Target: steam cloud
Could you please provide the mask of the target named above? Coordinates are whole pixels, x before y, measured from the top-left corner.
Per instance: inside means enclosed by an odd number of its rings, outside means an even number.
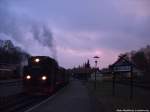
[[[54,58],[58,57],[56,55],[56,49],[54,43],[52,34],[48,27],[45,25],[40,26],[35,24],[36,25],[32,25],[31,33],[32,33],[34,39],[35,39],[44,46],[46,46],[50,49],[53,54],[52,54]]]
[[[24,18],[15,18],[17,17],[13,16],[13,13],[8,9],[7,5],[8,6],[7,2],[3,0],[1,0],[0,3],[0,39],[6,39],[6,38],[16,42],[22,45],[22,46],[26,46],[24,42],[25,42],[26,38],[28,38],[29,35],[26,34],[30,34],[30,38],[32,38],[37,41],[43,46],[48,47],[52,54],[53,59],[54,58],[57,58],[56,53],[57,55],[56,50],[52,33],[49,27],[43,23],[36,22],[31,20],[27,18],[23,19]]]

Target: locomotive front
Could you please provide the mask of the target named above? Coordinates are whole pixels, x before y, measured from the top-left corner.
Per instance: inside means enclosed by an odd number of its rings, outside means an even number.
[[[55,88],[55,75],[57,71],[56,72],[57,68],[57,62],[54,60],[48,57],[44,56],[36,56],[29,58],[28,65],[29,66],[24,67],[24,75],[23,79],[24,79],[23,81],[24,89],[26,93],[31,93],[31,94],[33,93],[48,94],[53,92]]]

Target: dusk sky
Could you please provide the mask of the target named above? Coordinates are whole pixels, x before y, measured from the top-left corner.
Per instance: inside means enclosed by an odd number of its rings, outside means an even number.
[[[136,50],[149,44],[150,44],[150,0],[0,0],[0,39],[8,39],[12,40],[15,44],[28,52],[32,55],[45,55],[54,57],[58,60],[59,64],[65,67],[72,67],[80,65],[88,59],[90,59],[92,66],[94,61],[93,61],[92,57],[96,55],[100,57],[99,64],[100,68],[105,67],[114,62],[117,58],[120,53],[128,52],[132,50]]]

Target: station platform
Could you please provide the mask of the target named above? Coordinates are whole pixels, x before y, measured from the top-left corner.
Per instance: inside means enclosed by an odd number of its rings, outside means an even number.
[[[86,87],[78,80],[75,80],[71,81],[69,85],[62,90],[62,91],[60,90],[59,94],[55,93],[58,94],[53,98],[51,100],[51,98],[47,101],[36,107],[28,110],[27,112],[92,112],[92,105],[90,100],[90,96],[88,95],[88,91]]]

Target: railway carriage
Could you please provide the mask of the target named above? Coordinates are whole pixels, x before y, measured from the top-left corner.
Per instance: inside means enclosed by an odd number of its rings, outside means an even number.
[[[69,75],[68,75],[66,70],[64,68],[60,67],[59,66],[58,71],[56,77],[56,87],[58,87],[58,88],[67,84],[69,79]]]

